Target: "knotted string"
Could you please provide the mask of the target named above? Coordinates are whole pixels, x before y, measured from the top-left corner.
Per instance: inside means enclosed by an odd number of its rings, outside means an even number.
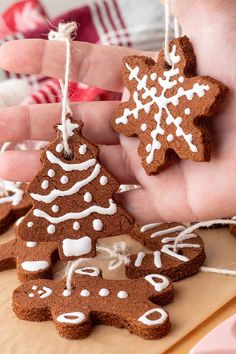
[[[179,247],[178,247],[180,242],[184,239],[187,234],[191,234],[192,233],[198,229],[204,227],[210,227],[214,225],[232,225],[230,224],[236,225],[236,220],[233,220],[233,218],[231,219],[220,219],[207,221],[199,222],[190,226],[181,232],[179,234],[176,238],[174,244],[174,252],[178,253]],[[231,275],[236,276],[236,270],[233,270],[222,268],[202,267],[199,269],[204,272],[211,272],[220,274]]]
[[[172,62],[170,57],[169,46],[170,28],[170,20],[171,16],[170,9],[170,0],[165,0],[165,30],[164,49],[165,59],[169,66],[172,66]],[[174,16],[174,32],[175,38],[177,38],[181,35],[180,30],[180,26],[177,19]]]
[[[48,35],[48,40],[55,40],[64,41],[66,45],[66,54],[65,73],[64,80],[59,80],[61,88],[62,94],[62,111],[61,115],[62,133],[62,140],[63,144],[64,152],[67,157],[71,156],[71,150],[68,141],[68,134],[66,124],[66,118],[67,114],[71,115],[72,111],[71,111],[69,99],[68,95],[69,85],[70,70],[71,62],[71,42],[73,34],[77,31],[77,24],[74,22],[70,22],[65,24],[61,22],[58,26],[58,31],[50,31]]]

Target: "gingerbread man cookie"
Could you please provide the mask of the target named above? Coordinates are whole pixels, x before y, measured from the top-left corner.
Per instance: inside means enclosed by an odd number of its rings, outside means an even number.
[[[123,61],[123,78],[125,87],[129,89],[130,95],[129,101],[120,104],[112,120],[112,127],[117,131],[127,136],[138,136],[140,140],[138,151],[144,168],[149,176],[158,173],[175,160],[179,159],[190,159],[196,161],[210,161],[211,147],[209,133],[203,118],[207,118],[213,114],[221,103],[228,90],[223,84],[208,76],[196,76],[196,60],[190,40],[185,36],[170,41],[170,57],[172,64],[171,68],[166,64],[164,50],[161,51],[156,62],[150,58],[142,56],[135,56],[125,57]]]
[[[147,339],[157,339],[166,335],[170,328],[170,323],[168,314],[162,307],[173,300],[173,286],[171,280],[159,274],[152,274],[137,280],[108,280],[102,278],[100,270],[95,267],[84,267],[76,270],[74,277],[74,285],[72,293],[65,289],[65,281],[45,280],[30,281],[24,284],[15,290],[13,294],[13,310],[20,319],[31,321],[40,321],[53,320],[57,330],[61,336],[70,339],[79,339],[87,337],[91,331],[92,327],[97,324],[109,325],[121,328],[127,328],[130,332]]]
[[[3,195],[0,198],[0,234],[2,234],[19,218],[25,215],[32,205],[30,201],[27,197],[25,193],[26,185],[25,183],[21,183],[8,181],[0,181],[0,183],[2,186],[1,190],[5,191],[0,193]]]
[[[52,268],[53,265],[59,258],[57,247],[57,243],[53,242],[47,243],[40,243],[28,241],[23,241],[18,237],[4,244],[0,244],[0,272],[5,270],[17,268],[17,275],[20,281],[24,282],[28,280],[40,278],[52,278],[53,273]]]
[[[71,259],[81,257],[90,257],[95,256],[97,239],[102,237],[113,236],[129,232],[133,224],[133,218],[117,204],[112,195],[119,190],[119,184],[113,175],[106,170],[99,160],[99,148],[83,138],[81,134],[82,122],[76,122],[68,115],[66,121],[67,132],[69,136],[69,143],[73,154],[70,160],[64,154],[61,138],[62,125],[57,126],[57,137],[44,151],[41,158],[43,165],[42,169],[29,185],[28,194],[33,202],[33,207],[25,217],[17,230],[19,235],[24,240],[40,242],[58,242],[60,259]]]
[[[154,223],[141,226],[136,224],[131,232],[131,237],[140,242],[149,249],[153,251],[152,253],[138,252],[140,253],[130,256],[130,263],[126,265],[126,275],[130,278],[135,278],[142,277],[148,274],[157,272],[163,275],[170,277],[172,281],[176,281],[193,274],[197,272],[204,262],[205,258],[204,245],[201,237],[195,233],[186,235],[179,245],[179,251],[177,254],[174,250],[174,241],[180,232],[186,229],[184,225],[176,223]]]

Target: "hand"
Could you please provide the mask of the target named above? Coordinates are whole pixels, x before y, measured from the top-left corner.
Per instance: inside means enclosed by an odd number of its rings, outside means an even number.
[[[226,101],[221,113],[212,119],[212,134],[214,142],[212,159],[210,163],[198,163],[190,161],[180,161],[158,175],[149,177],[142,168],[137,153],[138,139],[117,135],[110,126],[110,118],[120,102],[96,102],[73,104],[74,118],[81,118],[85,123],[84,136],[96,143],[102,145],[100,157],[109,170],[117,176],[121,183],[141,184],[143,188],[123,193],[120,197],[122,203],[140,223],[163,221],[192,221],[229,216],[236,213],[236,192],[234,197],[236,178],[236,110],[235,100],[236,78],[236,2],[232,0],[179,0],[174,2],[173,11],[183,27],[183,33],[189,36],[193,44],[197,59],[199,75],[209,75],[221,81],[230,88],[231,93]],[[73,43],[71,77],[73,81],[77,80],[84,83],[119,92],[123,91],[120,69],[121,60],[123,56],[136,54],[155,55],[155,53],[139,53],[131,48],[107,47],[78,42]],[[65,43],[39,40],[17,40],[0,46],[0,66],[7,70],[19,73],[39,74],[63,79],[64,73]],[[0,110],[0,141],[18,141],[27,139],[40,140],[49,140],[53,138],[52,126],[60,120],[60,104],[12,107]],[[30,181],[40,168],[39,152],[27,151],[9,151],[0,155],[0,176],[6,179]]]

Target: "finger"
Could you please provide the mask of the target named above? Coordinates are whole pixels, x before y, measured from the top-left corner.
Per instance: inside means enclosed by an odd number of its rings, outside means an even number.
[[[122,79],[120,71],[122,58],[128,55],[140,54],[137,50],[121,47],[96,45],[83,42],[72,42],[70,76],[71,81],[76,81],[113,91],[121,92],[123,89]],[[49,41],[38,39],[32,39],[30,40],[20,40],[7,42],[0,47],[0,67],[8,71],[25,74],[39,74],[60,79],[64,79],[65,67],[65,52],[66,48],[65,43],[58,41]]]
[[[53,138],[55,133],[53,127],[55,124],[60,122],[61,106],[60,104],[43,104],[41,105],[19,106],[4,108],[0,109],[0,142],[8,141],[15,142],[25,140],[36,140],[49,141]],[[119,102],[110,102],[87,102],[72,104],[73,115],[76,120],[81,119],[85,124],[83,130],[83,135],[88,139],[98,144],[119,144],[118,134],[111,128],[110,119]]]
[[[41,151],[6,151],[0,155],[0,178],[8,180],[27,182],[33,179],[42,166],[40,160]],[[120,183],[126,183],[133,184],[138,183],[127,168],[124,160],[121,147],[117,145],[113,146],[102,146],[100,152],[100,157],[101,161],[104,165],[110,172],[116,176]]]

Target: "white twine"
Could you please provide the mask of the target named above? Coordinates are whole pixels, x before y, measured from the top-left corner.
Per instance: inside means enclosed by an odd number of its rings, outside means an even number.
[[[106,260],[110,260],[108,267],[109,270],[113,270],[118,268],[123,264],[127,265],[131,262],[127,253],[128,252],[128,248],[126,242],[117,242],[112,245],[107,245],[101,244],[96,246],[97,251],[101,252],[105,252],[109,255],[103,259]]]
[[[170,9],[170,0],[165,0],[165,30],[164,49],[165,59],[169,66],[172,66],[172,62],[170,57],[169,46],[170,28],[170,20],[171,16]],[[178,38],[181,34],[180,30],[180,26],[177,19],[174,16],[174,32],[175,38]]]
[[[61,115],[62,131],[62,139],[63,143],[64,151],[67,156],[71,156],[71,150],[68,141],[68,134],[66,124],[66,118],[67,114],[72,114],[72,113],[68,96],[69,84],[70,69],[71,63],[71,42],[73,33],[75,33],[77,29],[77,25],[76,22],[70,22],[65,24],[61,22],[58,26],[58,31],[50,31],[48,35],[48,40],[57,40],[64,41],[66,45],[66,52],[65,75],[64,80],[59,80],[60,85],[62,93],[62,111]]]
[[[228,225],[232,224],[236,225],[236,220],[228,219],[218,219],[216,220],[212,220],[200,222],[190,226],[180,233],[176,238],[174,244],[174,252],[178,253],[179,246],[178,248],[178,246],[185,237],[187,234],[191,234],[192,233],[196,230],[203,227],[210,227],[214,225]],[[211,272],[220,274],[231,275],[236,276],[236,270],[233,270],[222,268],[202,267],[200,269],[204,272]]]

